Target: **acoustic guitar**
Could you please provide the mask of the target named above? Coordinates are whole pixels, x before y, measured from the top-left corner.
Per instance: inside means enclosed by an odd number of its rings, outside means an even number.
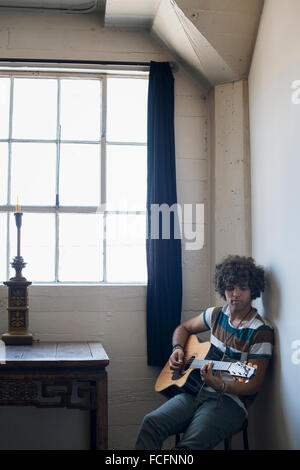
[[[165,365],[156,381],[155,390],[161,393],[169,398],[181,392],[188,392],[193,394],[197,394],[202,383],[202,381],[199,370],[206,364],[212,361],[206,358],[212,344],[208,342],[199,343],[196,335],[190,335],[185,346],[183,365],[181,369],[174,371],[170,369],[169,360]],[[227,373],[233,377],[233,379],[242,382],[247,382],[256,374],[256,367],[250,363],[219,361],[213,361],[213,370],[220,370]]]

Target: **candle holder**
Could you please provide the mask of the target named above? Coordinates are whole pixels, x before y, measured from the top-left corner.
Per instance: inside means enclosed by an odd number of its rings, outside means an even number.
[[[23,212],[15,212],[14,214],[17,228],[17,253],[11,265],[15,270],[15,276],[8,281],[3,283],[8,287],[8,332],[2,335],[3,342],[8,345],[25,345],[32,344],[33,340],[32,334],[28,332],[29,320],[28,291],[27,289],[32,283],[22,276],[22,270],[26,265],[21,254],[20,246],[21,244],[21,229]]]

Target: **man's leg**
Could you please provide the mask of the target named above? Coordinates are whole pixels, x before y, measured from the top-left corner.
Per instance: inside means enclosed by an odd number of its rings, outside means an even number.
[[[245,419],[245,412],[236,402],[229,397],[225,396],[222,397],[222,406],[216,409],[217,401],[217,394],[207,392],[199,396],[198,407],[191,422],[185,432],[180,442],[177,444],[176,449],[191,449],[206,450],[215,448],[219,442],[223,440],[231,433],[241,427]]]
[[[172,398],[160,407],[146,415],[141,425],[136,444],[136,450],[157,450],[161,449],[163,443],[169,436],[177,433],[183,431],[191,420],[196,409],[195,397],[186,393],[182,393]]]

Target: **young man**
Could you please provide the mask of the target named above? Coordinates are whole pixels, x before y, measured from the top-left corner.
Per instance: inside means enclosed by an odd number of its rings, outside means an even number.
[[[173,335],[173,351],[169,360],[171,370],[179,370],[183,364],[184,348],[189,335],[210,330],[211,347],[208,359],[223,360],[227,359],[243,361],[248,361],[257,366],[256,375],[247,383],[241,383],[224,376],[219,372],[212,374],[212,361],[200,370],[202,381],[196,396],[185,392],[177,395],[156,410],[146,415],[141,426],[136,444],[136,450],[160,449],[165,439],[174,434],[183,433],[182,437],[175,449],[212,449],[234,431],[241,427],[247,415],[246,407],[251,403],[261,387],[272,354],[273,338],[273,329],[257,312],[251,305],[252,300],[259,297],[265,286],[263,267],[256,266],[252,257],[229,256],[221,263],[216,266],[215,279],[215,290],[226,300],[226,304],[219,308],[211,307],[177,327]]]

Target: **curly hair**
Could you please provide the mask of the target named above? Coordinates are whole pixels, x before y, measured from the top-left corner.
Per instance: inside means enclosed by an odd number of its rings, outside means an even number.
[[[215,290],[226,300],[225,291],[228,287],[232,287],[236,285],[242,286],[248,283],[251,293],[251,299],[253,300],[259,296],[264,291],[265,285],[264,269],[260,266],[256,266],[253,258],[249,257],[235,256],[231,255],[227,257],[220,263],[216,265],[215,275],[214,279],[215,285]]]

